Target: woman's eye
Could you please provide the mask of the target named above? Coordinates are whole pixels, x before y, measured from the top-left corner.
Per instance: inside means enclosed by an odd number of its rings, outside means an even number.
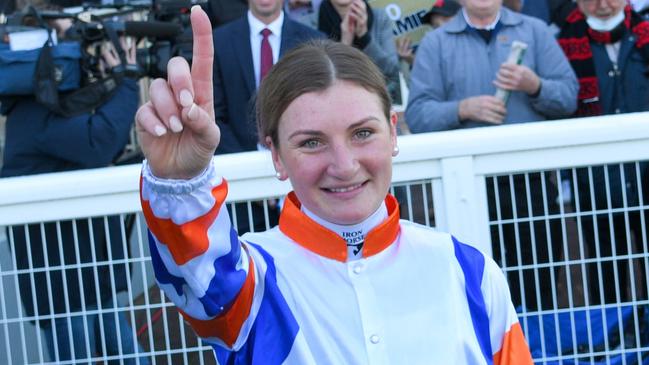
[[[364,129],[365,130],[360,130],[355,133],[356,138],[361,139],[365,139],[371,136],[372,132],[370,130]]]
[[[310,139],[301,143],[301,146],[304,147],[311,149],[316,148],[320,145],[319,141],[315,139]]]

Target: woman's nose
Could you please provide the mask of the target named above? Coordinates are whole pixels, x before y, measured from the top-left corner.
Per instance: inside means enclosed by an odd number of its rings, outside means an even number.
[[[331,158],[328,170],[330,175],[341,180],[348,180],[354,177],[359,167],[358,159],[353,149],[346,145],[336,145],[331,150]]]

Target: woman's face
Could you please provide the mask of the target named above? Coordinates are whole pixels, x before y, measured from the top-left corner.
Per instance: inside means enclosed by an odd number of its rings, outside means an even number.
[[[392,157],[396,146],[396,114],[392,114],[389,123],[386,119],[378,96],[355,84],[339,80],[326,90],[304,94],[295,99],[282,114],[278,129],[279,146],[271,145],[273,162],[282,179],[289,179],[298,198],[305,207],[325,220],[339,224],[356,224],[370,216],[380,206],[388,191],[391,180]]]

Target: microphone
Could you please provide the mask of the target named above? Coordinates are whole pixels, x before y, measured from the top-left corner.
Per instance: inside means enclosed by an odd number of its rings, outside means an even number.
[[[166,22],[156,21],[126,21],[124,22],[111,22],[111,26],[119,33],[123,33],[130,36],[139,37],[164,38],[173,38],[183,33],[181,25]]]
[[[177,24],[159,21],[126,21],[124,24],[124,34],[139,37],[168,38],[172,38],[182,34],[183,30],[181,26]]]

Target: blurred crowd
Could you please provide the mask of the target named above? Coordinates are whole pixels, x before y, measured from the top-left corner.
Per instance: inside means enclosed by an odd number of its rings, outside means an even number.
[[[363,0],[209,0],[206,5],[213,24],[217,57],[214,64],[216,120],[222,130],[223,140],[217,153],[232,153],[259,149],[254,124],[254,103],[256,91],[267,70],[288,50],[311,39],[326,37],[363,50],[382,70],[394,100],[400,100],[400,74],[410,90],[403,131],[415,133],[581,116],[642,111],[648,109],[644,12],[649,6],[648,0],[526,0],[434,0],[420,20],[431,31],[415,43],[407,36],[395,37],[394,26],[386,11]],[[127,79],[122,89],[131,89],[129,96],[120,91],[93,112],[75,118],[76,122],[64,121],[28,97],[2,100],[2,113],[8,117],[2,177],[105,166],[114,162],[127,140],[136,105],[116,100],[135,100],[136,86]],[[6,14],[33,2],[2,0],[0,10]],[[106,64],[112,67],[121,62],[114,52],[106,52]],[[57,0],[60,6],[75,5],[73,1]],[[79,126],[79,132],[70,133],[69,125]],[[65,133],[57,131],[57,126],[66,123]],[[11,121],[30,119],[34,125]],[[112,104],[119,105],[117,114],[110,109]],[[60,38],[65,38],[65,31],[58,28]]]

